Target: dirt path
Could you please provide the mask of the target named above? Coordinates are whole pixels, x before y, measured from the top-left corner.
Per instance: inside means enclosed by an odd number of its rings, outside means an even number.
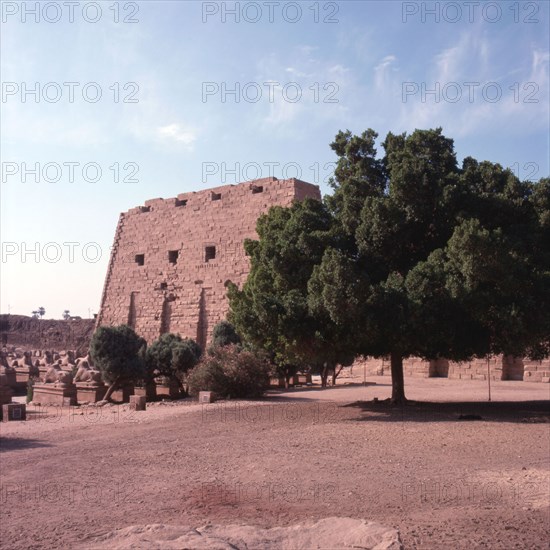
[[[405,548],[548,548],[550,487],[549,483],[550,441],[548,402],[542,402],[549,386],[507,382],[506,390],[519,398],[512,404],[440,403],[413,406],[405,411],[390,409],[385,403],[356,403],[360,398],[385,397],[385,387],[337,387],[323,392],[301,391],[282,393],[259,402],[153,405],[145,412],[131,414],[125,407],[106,407],[93,412],[74,409],[45,417],[31,410],[29,422],[1,424],[0,457],[1,504],[0,509],[0,538],[2,549],[93,548],[93,537],[122,527],[155,523],[198,526],[207,523],[243,523],[262,527],[287,526],[302,520],[341,516],[371,520],[400,530]],[[437,396],[439,401],[474,393],[477,387],[455,381],[437,380]],[[409,396],[418,399],[429,390],[430,379],[409,382]],[[482,421],[457,421],[459,414],[481,413]],[[527,396],[540,401],[526,402]]]

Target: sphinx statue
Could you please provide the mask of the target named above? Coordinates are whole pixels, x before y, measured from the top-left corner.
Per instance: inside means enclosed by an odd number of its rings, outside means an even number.
[[[77,361],[78,369],[75,375],[74,379],[74,383],[86,383],[89,385],[102,385],[103,382],[100,371],[96,369],[91,367],[86,359],[80,359],[80,357]]]
[[[50,366],[44,375],[42,381],[44,384],[48,384],[53,383],[57,387],[61,387],[71,385],[73,381],[72,373],[62,370],[61,360],[59,358],[57,362]]]
[[[52,352],[50,351],[45,350],[43,355],[40,360],[40,365],[44,367],[50,365],[54,362]]]

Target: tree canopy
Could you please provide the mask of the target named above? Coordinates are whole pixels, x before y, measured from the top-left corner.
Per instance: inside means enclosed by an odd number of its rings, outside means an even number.
[[[95,331],[90,344],[90,354],[94,364],[101,371],[103,379],[110,385],[105,396],[107,401],[115,389],[127,383],[132,383],[144,378],[144,352],[146,345],[145,340],[137,335],[132,328],[125,325],[118,326],[102,326]]]
[[[251,259],[251,272],[242,290],[230,287],[231,320],[244,339],[270,352],[278,364],[345,364],[358,355],[390,356],[394,403],[404,403],[403,359],[410,356],[459,360],[499,353],[540,357],[550,353],[550,180],[523,182],[501,165],[468,157],[458,166],[453,142],[438,130],[416,130],[411,134],[388,134],[382,144],[385,154],[379,159],[375,145],[377,133],[370,129],[357,136],[348,131],[338,133],[331,147],[339,158],[331,184],[334,192],[321,203],[307,199],[288,208],[274,207],[257,222],[258,241],[247,241],[244,246]]]
[[[214,348],[218,347],[222,347],[233,344],[237,345],[241,343],[241,339],[235,330],[232,324],[227,321],[221,321],[214,326],[212,338],[212,345]]]
[[[181,387],[184,375],[198,363],[202,353],[200,346],[193,340],[189,338],[184,339],[178,335],[170,333],[164,333],[147,348],[146,355],[146,360],[147,370],[151,377],[155,371],[159,375],[167,377],[178,381]]]
[[[229,318],[246,341],[268,352],[280,372],[288,380],[300,364],[320,371],[324,377],[339,364],[351,364],[354,355],[350,351],[347,333],[323,312],[312,312],[308,304],[308,284],[315,266],[321,262],[326,247],[338,237],[332,234],[332,218],[326,206],[318,201],[308,199],[294,204],[291,208],[273,207],[268,215],[260,217],[257,227],[259,241],[245,241],[245,249],[251,257],[251,272],[241,292],[233,284],[229,290],[231,309]]]

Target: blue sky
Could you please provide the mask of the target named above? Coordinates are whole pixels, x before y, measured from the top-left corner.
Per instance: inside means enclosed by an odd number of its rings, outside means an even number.
[[[359,133],[370,127],[381,135],[442,126],[446,135],[454,139],[459,160],[469,155],[513,168],[523,180],[549,176],[549,2],[437,2],[361,1],[337,2],[205,2],[183,1],[115,2],[78,3],[71,14],[63,2],[42,3],[34,15],[35,2],[3,2],[1,30],[2,99],[1,107],[1,233],[2,247],[0,312],[26,314],[44,305],[47,318],[60,318],[64,308],[81,317],[97,311],[118,215],[148,199],[266,176],[294,177],[318,184],[325,193],[335,157],[328,145],[340,128]],[[239,20],[230,12],[237,5]]]

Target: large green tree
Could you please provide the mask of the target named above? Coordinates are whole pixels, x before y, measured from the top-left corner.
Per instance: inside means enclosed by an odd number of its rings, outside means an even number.
[[[403,359],[413,355],[430,359],[441,357],[458,360],[495,353],[532,354],[544,352],[542,344],[550,332],[548,321],[549,298],[548,261],[536,252],[548,247],[532,197],[536,196],[539,211],[544,211],[544,194],[528,182],[520,182],[510,170],[504,170],[500,165],[468,158],[458,167],[452,141],[438,129],[399,135],[388,134],[383,144],[385,156],[377,161],[374,145],[376,134],[370,130],[357,137],[341,131],[332,146],[339,158],[333,182],[334,194],[326,200],[345,238],[345,246],[335,251],[328,248],[320,265],[315,268],[309,285],[311,296],[332,318],[354,330],[357,353],[378,356],[390,356],[394,403],[404,403]],[[361,296],[362,305],[358,309],[347,307],[350,295]],[[348,274],[344,279],[339,274],[342,270]]]
[[[274,208],[258,221],[259,240],[246,242],[246,249],[251,258],[251,273],[242,290],[230,288],[231,318],[244,338],[268,350],[280,365],[304,361],[311,364],[345,362],[349,355],[390,356],[392,379],[392,402],[405,402],[403,360],[410,356],[459,360],[499,353],[538,356],[548,355],[550,327],[549,181],[545,179],[535,184],[519,181],[512,172],[494,163],[467,158],[458,166],[453,143],[438,129],[396,135],[389,133],[382,144],[385,154],[379,159],[375,146],[377,134],[371,129],[356,137],[350,131],[339,132],[331,146],[338,158],[331,194],[323,204],[308,200],[288,208]]]

